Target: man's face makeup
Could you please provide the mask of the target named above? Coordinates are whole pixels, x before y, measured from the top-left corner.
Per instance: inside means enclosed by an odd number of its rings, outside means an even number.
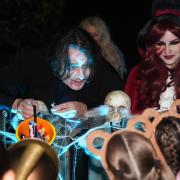
[[[90,74],[90,70],[87,63],[88,60],[86,54],[82,51],[76,47],[76,48],[70,46],[68,52],[69,57],[70,61],[70,70],[69,77],[68,77],[62,81],[72,89],[75,90],[79,90],[84,86],[87,81],[88,78]]]

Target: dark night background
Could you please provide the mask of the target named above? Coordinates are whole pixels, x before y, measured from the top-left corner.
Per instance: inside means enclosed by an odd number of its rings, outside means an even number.
[[[109,1],[109,0],[70,0],[1,0],[0,3],[0,66],[11,63],[14,59],[18,48],[20,47],[29,46],[38,47],[46,45],[50,42],[54,34],[63,32],[74,26],[78,25],[81,20],[82,19],[88,16],[95,15],[100,16],[108,24],[113,40],[123,52],[130,69],[139,62],[139,57],[136,46],[136,39],[138,31],[139,31],[151,16],[151,8],[152,0],[113,0]]]

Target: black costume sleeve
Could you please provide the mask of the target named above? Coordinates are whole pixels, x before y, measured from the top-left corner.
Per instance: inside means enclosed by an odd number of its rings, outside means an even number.
[[[97,69],[97,73],[99,77],[99,94],[100,100],[104,105],[104,102],[106,95],[110,92],[114,90],[122,90],[123,88],[123,82],[121,78],[112,66],[107,61],[103,59],[101,62],[99,62]]]
[[[51,81],[49,77],[50,77],[50,73],[48,67],[47,62],[45,62],[45,55],[47,50],[43,49],[44,50],[38,49],[39,50],[33,49],[22,49],[22,50],[18,52],[15,62],[10,65],[1,68],[0,71],[0,104],[3,105],[10,107],[12,106],[12,104],[16,98],[20,98],[24,99],[27,98],[31,98],[43,100],[47,99],[49,91],[48,93],[47,91],[49,88]],[[46,90],[45,94],[44,95],[43,90]]]
[[[0,71],[0,105],[5,105],[9,107],[11,107],[12,104],[17,97],[20,96],[21,91],[23,91],[23,89],[20,82],[19,75],[20,69],[18,68],[18,64],[14,64],[16,63],[9,65],[1,68]]]

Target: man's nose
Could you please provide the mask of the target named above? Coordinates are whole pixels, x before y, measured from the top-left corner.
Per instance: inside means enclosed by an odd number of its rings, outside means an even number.
[[[76,72],[76,77],[80,79],[81,80],[83,80],[85,76],[84,71],[82,68],[78,68]]]

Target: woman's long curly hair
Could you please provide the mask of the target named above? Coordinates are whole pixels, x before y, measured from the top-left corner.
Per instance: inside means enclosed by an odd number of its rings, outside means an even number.
[[[151,26],[148,33],[147,40],[147,44],[146,59],[140,65],[138,77],[142,84],[139,90],[139,99],[138,110],[142,110],[149,107],[159,107],[159,104],[160,94],[166,90],[166,81],[168,77],[168,69],[160,58],[156,52],[155,44],[164,34],[167,30],[169,31],[179,38],[180,38],[180,27],[174,24],[164,20],[161,21]],[[179,62],[174,69],[174,82],[176,98],[180,98],[180,83],[179,79],[180,75],[180,62]]]
[[[177,173],[180,169],[180,120],[174,117],[166,117],[168,118],[164,118],[156,128],[156,140],[169,166],[175,175],[177,174]]]

